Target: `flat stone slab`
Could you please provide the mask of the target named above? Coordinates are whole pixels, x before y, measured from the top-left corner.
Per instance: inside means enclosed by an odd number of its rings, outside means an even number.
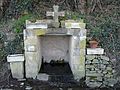
[[[23,62],[24,60],[24,55],[22,54],[15,54],[11,55],[8,55],[7,57],[7,61],[11,63],[12,62]]]
[[[37,79],[43,81],[48,81],[49,77],[49,75],[45,73],[41,73],[37,75]]]
[[[102,48],[87,48],[87,54],[90,55],[100,54],[104,54],[104,49]]]
[[[47,29],[48,27],[47,23],[41,22],[36,22],[32,23],[31,21],[26,20],[26,29],[38,29],[42,28],[43,29]]]

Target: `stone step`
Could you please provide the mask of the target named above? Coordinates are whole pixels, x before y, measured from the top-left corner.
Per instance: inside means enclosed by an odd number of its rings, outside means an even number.
[[[49,81],[52,82],[60,82],[64,83],[73,82],[75,81],[73,77],[73,75],[50,75],[49,77]]]
[[[41,73],[37,75],[37,79],[41,81],[48,81],[49,75],[45,73]]]

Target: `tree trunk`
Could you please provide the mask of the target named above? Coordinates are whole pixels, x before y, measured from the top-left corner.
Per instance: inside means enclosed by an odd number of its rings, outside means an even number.
[[[0,0],[0,18],[2,18],[3,12],[3,0]]]
[[[79,6],[82,14],[85,14],[85,12],[86,0],[80,0],[80,5]]]

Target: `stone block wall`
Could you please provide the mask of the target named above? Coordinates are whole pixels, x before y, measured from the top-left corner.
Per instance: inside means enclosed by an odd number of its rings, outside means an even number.
[[[87,55],[86,58],[86,63],[85,61],[86,67],[86,84],[90,87],[99,87],[112,86],[117,82],[114,76],[114,72],[115,72],[114,68],[111,62],[108,57],[101,55]]]

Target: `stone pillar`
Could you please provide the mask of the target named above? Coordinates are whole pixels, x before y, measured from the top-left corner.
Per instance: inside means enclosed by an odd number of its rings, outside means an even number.
[[[70,65],[75,79],[79,81],[81,78],[85,76],[85,55],[86,41],[86,30],[82,29],[84,30],[80,30],[79,34],[80,33],[78,36],[72,36],[71,41],[71,48],[70,46],[71,50],[70,52],[71,58],[70,57],[71,64]]]
[[[29,30],[29,33],[27,33],[29,35],[24,34],[24,40],[25,54],[25,63],[26,77],[29,78],[35,78],[37,75],[39,71],[41,64],[41,57],[40,50],[41,52],[40,47],[40,43],[39,38],[36,34],[35,36],[33,31],[35,30],[31,30],[31,34]],[[27,32],[27,30],[25,31]]]

